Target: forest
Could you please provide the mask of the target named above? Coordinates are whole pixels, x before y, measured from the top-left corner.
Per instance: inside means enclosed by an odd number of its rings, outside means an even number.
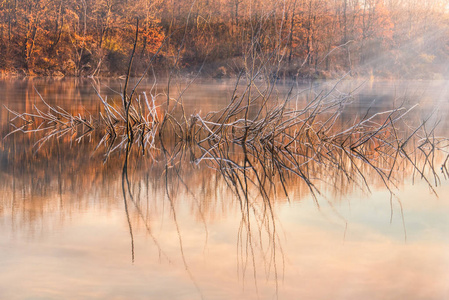
[[[444,79],[449,75],[449,0],[285,0],[281,1],[231,0],[58,0],[3,0],[0,4],[0,71],[2,75],[33,76],[121,76],[127,72],[130,56],[135,45],[134,65],[130,75],[139,76],[150,63],[154,71],[161,73],[174,70],[190,74],[200,72],[204,75],[218,78],[231,76],[240,72],[255,62],[269,62],[277,76],[292,78],[331,78],[349,74],[353,76],[392,78]]]

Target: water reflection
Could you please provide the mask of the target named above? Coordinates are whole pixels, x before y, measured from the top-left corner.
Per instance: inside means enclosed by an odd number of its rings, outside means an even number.
[[[27,289],[18,298],[40,295],[49,298],[65,297],[72,291],[74,298],[167,298],[188,299],[202,297],[207,299],[234,298],[271,298],[277,295],[282,299],[302,297],[318,299],[335,298],[339,299],[440,298],[447,295],[448,244],[444,234],[449,232],[444,216],[449,211],[447,203],[430,200],[424,205],[429,211],[428,215],[419,213],[423,209],[422,198],[429,198],[428,184],[409,187],[409,181],[425,176],[432,187],[441,183],[442,175],[434,173],[445,159],[445,154],[425,147],[398,160],[394,153],[378,151],[376,143],[367,144],[361,149],[366,160],[355,158],[340,148],[316,161],[304,156],[300,162],[304,175],[278,171],[292,162],[279,151],[275,159],[262,149],[246,149],[244,145],[235,145],[206,160],[203,153],[172,141],[151,156],[141,157],[123,150],[115,152],[105,163],[96,143],[86,139],[77,144],[51,139],[38,152],[31,151],[38,136],[11,135],[1,145],[1,230],[4,234],[0,244],[5,253],[1,262],[5,269],[0,278],[9,285],[0,293],[0,297],[13,298],[17,286],[9,279],[24,276]],[[408,243],[404,243],[403,221],[407,224]],[[436,191],[444,196],[448,191],[443,179],[444,186]],[[38,274],[42,277],[33,282],[26,274]],[[399,198],[392,198],[385,186],[389,187]],[[83,286],[83,291],[75,291],[72,286]],[[401,205],[406,206],[405,215],[401,217]],[[139,151],[135,146],[130,151]]]

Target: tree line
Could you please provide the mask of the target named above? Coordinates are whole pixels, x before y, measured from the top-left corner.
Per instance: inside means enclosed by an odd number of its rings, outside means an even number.
[[[175,69],[190,72],[202,69],[205,74],[220,77],[239,72],[250,64],[268,62],[280,75],[288,77],[329,77],[344,74],[432,78],[448,74],[449,42],[449,0],[281,0],[275,1],[235,0],[47,0],[5,0],[0,3],[0,68],[4,73],[27,75],[111,76],[126,74],[130,55],[135,44],[135,61],[132,74],[137,75],[142,72],[150,60],[155,70]]]

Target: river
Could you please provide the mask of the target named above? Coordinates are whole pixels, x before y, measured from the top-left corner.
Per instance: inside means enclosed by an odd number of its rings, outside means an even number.
[[[94,135],[79,140],[71,133],[39,143],[40,133],[15,133],[3,138],[14,129],[8,122],[14,117],[13,112],[36,112],[35,106],[44,111],[49,110],[36,92],[51,106],[60,107],[76,115],[94,114],[102,105],[95,92],[94,86],[103,97],[120,103],[120,98],[115,92],[123,86],[123,81],[112,79],[35,79],[0,79],[0,91],[2,140],[0,144],[0,299],[410,299],[449,299],[449,183],[441,168],[447,154],[443,150],[432,154],[433,168],[424,167],[426,181],[409,163],[385,161],[381,168],[398,168],[386,185],[376,171],[358,164],[361,174],[346,173],[318,163],[308,171],[319,193],[313,194],[305,181],[290,175],[284,182],[285,187],[274,181],[266,197],[262,196],[255,178],[244,200],[238,196],[229,178],[211,162],[190,159],[196,152],[179,148],[179,158],[168,163],[160,149],[144,156],[131,155],[125,175],[123,171],[125,155],[120,147],[105,159],[106,145],[98,145],[98,136]],[[292,107],[305,105],[322,92],[331,90],[335,93],[353,93],[350,103],[342,113],[348,124],[371,108],[370,113],[386,110],[403,102],[406,109],[418,103],[405,123],[412,130],[433,111],[433,116],[425,130],[430,131],[438,124],[431,137],[449,136],[448,116],[449,81],[378,81],[366,82],[346,80],[342,82],[280,82],[272,93],[283,99],[293,85]],[[182,98],[186,114],[204,114],[224,107],[232,96],[235,80],[198,80],[188,86],[188,81],[173,84],[170,94],[179,95],[187,85]],[[167,91],[163,81],[151,92],[164,98]],[[142,82],[138,91],[151,91],[153,81]],[[419,154],[413,161],[422,166],[427,162]]]

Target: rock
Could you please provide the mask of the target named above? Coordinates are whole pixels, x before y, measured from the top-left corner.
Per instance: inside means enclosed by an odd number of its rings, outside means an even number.
[[[64,77],[65,76],[62,72],[58,71],[54,71],[52,75],[52,76],[57,77]]]
[[[222,66],[218,68],[214,73],[212,77],[215,78],[222,78],[227,77],[225,78],[229,77],[227,73],[227,69],[223,66]]]

